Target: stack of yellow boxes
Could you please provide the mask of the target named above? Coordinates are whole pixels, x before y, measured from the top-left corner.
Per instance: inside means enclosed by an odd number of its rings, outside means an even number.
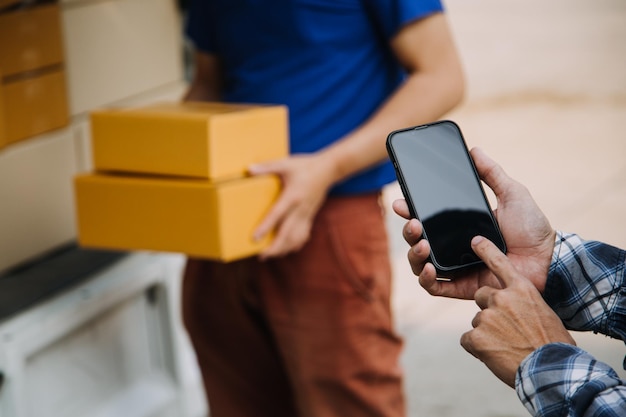
[[[50,130],[65,126],[68,122],[68,110],[64,69],[63,65],[64,59],[59,4],[51,3],[29,7],[21,7],[19,2],[0,0],[0,77],[0,148]]]
[[[158,104],[141,108],[102,110],[91,114],[93,154],[95,173],[76,176],[75,181],[79,242],[82,246],[126,250],[149,250],[185,253],[189,256],[230,261],[254,255],[270,243],[271,235],[257,242],[252,234],[280,193],[280,179],[271,175],[249,177],[246,172],[251,164],[282,158],[288,155],[288,120],[286,107],[190,102]]]

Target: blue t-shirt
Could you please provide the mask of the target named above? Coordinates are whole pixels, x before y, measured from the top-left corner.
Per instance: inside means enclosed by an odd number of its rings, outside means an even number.
[[[198,50],[219,56],[224,69],[223,98],[226,102],[284,104],[289,108],[290,150],[292,154],[315,152],[341,138],[364,122],[401,83],[405,74],[389,49],[389,40],[407,23],[443,9],[440,0],[194,0],[190,4],[186,32]],[[353,194],[378,190],[396,178],[391,164],[386,162],[353,176],[335,186],[331,194]],[[381,136],[381,147],[385,139]]]

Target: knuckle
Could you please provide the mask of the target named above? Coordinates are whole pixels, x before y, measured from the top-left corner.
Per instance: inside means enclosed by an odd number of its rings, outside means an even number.
[[[508,300],[510,299],[508,292],[504,290],[494,291],[490,296],[489,305],[496,307],[510,304]],[[488,310],[487,313],[489,318],[494,312]]]

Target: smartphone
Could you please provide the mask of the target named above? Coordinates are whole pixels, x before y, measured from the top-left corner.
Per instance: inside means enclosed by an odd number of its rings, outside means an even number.
[[[441,277],[452,278],[458,273],[483,264],[471,248],[470,242],[474,236],[481,235],[490,240],[506,253],[506,246],[459,127],[453,121],[445,120],[392,132],[388,135],[386,144],[388,153],[394,166],[398,181],[412,216],[420,220],[423,226],[423,238],[427,239],[431,247],[430,260]]]

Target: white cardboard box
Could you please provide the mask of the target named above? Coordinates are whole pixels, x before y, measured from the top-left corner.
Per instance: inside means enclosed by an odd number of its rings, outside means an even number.
[[[66,63],[70,108],[70,114],[76,115],[183,79],[182,58],[182,39],[180,17],[174,0],[110,0],[106,1],[62,2]]]
[[[29,140],[14,144],[0,152],[0,271],[8,268],[73,240],[76,236],[75,213],[73,198],[72,179],[76,171],[76,159],[72,129],[63,129]]]

